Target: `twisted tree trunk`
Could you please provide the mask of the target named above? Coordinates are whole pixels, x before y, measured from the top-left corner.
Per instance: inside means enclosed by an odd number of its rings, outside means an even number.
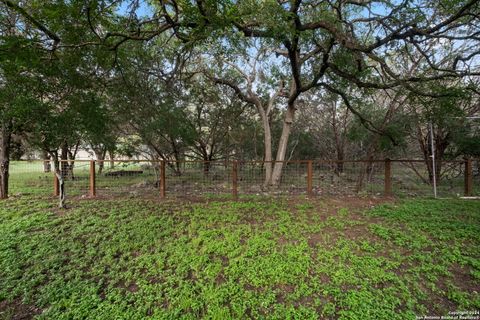
[[[65,184],[64,175],[62,170],[60,160],[59,162],[57,151],[53,152],[50,152],[54,165],[54,172],[56,177],[57,177],[59,184],[59,208],[63,209],[67,207],[65,202],[66,198],[65,189]]]
[[[70,177],[70,167],[68,161],[68,147],[66,143],[63,143],[61,147],[60,164],[60,168],[63,179],[66,177]]]
[[[92,148],[95,154],[96,159],[98,164],[98,175],[99,175],[103,172],[105,159],[107,151],[107,148],[104,146],[94,146]]]

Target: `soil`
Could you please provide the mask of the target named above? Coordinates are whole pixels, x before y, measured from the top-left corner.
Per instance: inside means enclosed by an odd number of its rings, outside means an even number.
[[[42,314],[42,309],[38,308],[34,306],[25,304],[19,299],[16,299],[12,301],[4,301],[0,302],[0,319],[22,320],[33,319],[37,315]]]

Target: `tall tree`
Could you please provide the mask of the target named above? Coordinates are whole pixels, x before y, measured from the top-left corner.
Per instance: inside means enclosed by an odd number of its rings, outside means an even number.
[[[2,105],[2,129],[7,139],[15,123],[22,123],[22,127],[32,144],[50,153],[55,161],[55,173],[63,183],[63,171],[59,166],[57,149],[62,149],[60,159],[74,158],[68,147],[79,143],[79,137],[85,128],[77,115],[86,115],[85,111],[93,104],[97,105],[95,95],[91,95],[93,86],[106,70],[100,66],[113,60],[113,56],[104,52],[103,48],[96,46],[86,46],[89,42],[95,40],[97,36],[89,26],[88,12],[95,12],[105,24],[112,15],[112,9],[103,1],[93,1],[88,4],[80,1],[33,1],[26,2],[10,0],[1,0],[0,5],[2,33],[0,42],[2,58],[1,68],[5,85],[1,88],[11,95],[2,95],[8,101]],[[24,105],[19,100],[28,100],[28,113],[33,121],[25,121],[20,118],[15,106]],[[18,82],[24,83],[21,79],[28,79],[31,84],[26,91]],[[8,159],[3,161],[3,172],[8,174]],[[8,150],[2,147],[2,154],[8,157]],[[61,194],[60,206],[64,206],[64,194]],[[2,184],[7,180],[2,178]]]
[[[187,119],[188,107],[183,101],[185,97],[182,92],[181,70],[188,56],[187,52],[177,52],[175,45],[171,43],[171,47],[166,49],[165,39],[160,37],[151,43],[132,43],[127,46],[122,47],[115,70],[115,77],[112,81],[110,87],[113,93],[111,100],[116,107],[114,111],[118,120],[126,134],[136,134],[140,136],[144,145],[150,149],[153,160],[164,160],[176,174],[181,174],[179,161],[183,159],[187,145],[191,144],[194,133]],[[161,45],[165,45],[165,50],[159,53],[155,50]]]
[[[269,68],[267,62],[274,54],[260,44],[248,40],[243,42],[243,46],[238,45],[232,53],[228,54],[229,48],[222,46],[219,42],[215,44],[217,52],[207,62],[210,67],[204,72],[214,83],[231,88],[241,100],[255,108],[260,120],[263,130],[263,144],[264,154],[263,158],[265,171],[264,188],[272,184],[273,162],[273,152],[271,120],[274,109],[279,101],[285,94],[284,81],[275,74],[276,68]]]
[[[299,96],[315,87],[321,87],[340,96],[352,113],[359,117],[364,125],[371,130],[383,134],[389,134],[377,128],[351,104],[344,90],[345,84],[354,85],[361,89],[389,89],[401,86],[405,89],[420,95],[433,95],[437,93],[418,91],[415,84],[449,78],[461,77],[470,74],[479,75],[475,62],[478,55],[478,32],[477,28],[479,4],[476,0],[465,1],[413,2],[407,1],[399,3],[379,1],[358,2],[344,1],[329,2],[293,0],[289,1],[210,2],[206,1],[196,1],[178,4],[174,1],[172,7],[162,6],[163,14],[174,26],[177,36],[187,41],[210,34],[223,37],[228,42],[230,34],[240,33],[247,37],[260,38],[270,42],[273,49],[289,64],[285,72],[289,79],[287,103],[282,133],[279,141],[275,165],[272,175],[272,183],[278,186]],[[402,50],[407,58],[414,52],[419,53],[433,72],[426,74],[422,68],[412,74],[403,74],[396,71],[390,63],[391,55]],[[443,41],[450,42],[455,50],[448,53],[438,50],[428,50]],[[188,11],[187,17],[181,15]]]
[[[7,8],[0,10],[0,199],[5,199],[8,195],[9,161],[12,134],[23,129],[25,123],[33,119],[27,110],[37,102],[35,94],[38,84],[37,74],[42,68],[41,58],[44,52],[36,44],[37,39],[35,31],[28,28],[18,29],[21,22],[19,15],[15,12]]]
[[[186,115],[190,126],[193,132],[193,138],[188,149],[194,159],[203,160],[204,173],[208,174],[211,165],[211,161],[228,160],[232,153],[234,142],[231,138],[230,133],[238,131],[245,108],[245,103],[237,97],[233,90],[223,90],[208,79],[202,76],[197,76],[185,83],[184,96],[184,101],[187,110]]]

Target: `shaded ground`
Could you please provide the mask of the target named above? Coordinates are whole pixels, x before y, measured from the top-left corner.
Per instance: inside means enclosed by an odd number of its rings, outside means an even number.
[[[239,318],[414,319],[416,315],[446,315],[450,310],[480,310],[480,203],[457,200],[439,200],[391,201],[353,198],[308,200],[299,198],[251,199],[238,202],[222,201],[206,201],[199,203],[161,202],[154,200],[75,200],[69,210],[60,211],[55,208],[56,201],[25,198],[5,200],[0,208],[0,319],[27,319],[35,317],[49,319],[93,318],[108,319],[179,318]]]

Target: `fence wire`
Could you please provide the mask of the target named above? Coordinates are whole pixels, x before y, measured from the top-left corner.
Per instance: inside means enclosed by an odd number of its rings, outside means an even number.
[[[153,196],[158,193],[159,179],[159,175],[158,164],[147,161],[135,161],[102,161],[96,162],[95,168],[96,172],[96,192],[98,196],[111,197],[130,197]]]
[[[323,161],[315,161],[313,168],[313,177],[314,193],[321,195],[337,196],[348,195],[382,195],[384,191],[384,161],[331,161],[325,160]]]
[[[10,195],[47,195],[53,193],[53,175],[49,166],[44,166],[43,161],[11,161],[9,171],[10,171],[9,178],[9,191]]]
[[[70,196],[87,196],[89,191],[89,173],[90,165],[89,161],[76,160],[78,161],[60,161],[60,167],[62,175],[64,180],[65,190],[66,194]],[[51,166],[53,170],[53,165],[51,165]]]
[[[282,172],[280,180],[276,188],[266,181],[266,167],[270,166],[273,172],[276,164],[257,161],[222,161],[210,162],[196,161],[164,162],[165,172],[165,193],[167,197],[231,197],[236,185],[237,195],[295,195],[310,194],[308,186],[311,180],[311,195],[322,196],[383,196],[386,189],[386,164],[385,160],[359,161],[342,161],[317,160],[313,161],[286,161],[282,163]],[[92,197],[92,190],[96,190],[96,197],[160,197],[162,162],[142,160],[114,161],[93,161],[94,169],[91,161],[86,160],[62,161],[61,166],[67,196]],[[390,165],[392,195],[403,197],[433,197],[432,179],[425,162],[420,160],[391,160]],[[38,161],[12,161],[10,167],[10,195],[18,194],[53,195],[54,191],[53,163]],[[441,165],[440,175],[437,176],[437,193],[439,197],[454,197],[463,196],[465,192],[466,170],[465,161],[443,161]],[[480,160],[472,160],[473,196],[480,196]],[[92,187],[91,170],[95,170],[95,188]],[[311,165],[311,175],[308,174]]]
[[[227,195],[231,193],[232,186],[231,171],[231,164],[227,162],[211,162],[195,161],[189,162],[185,161],[183,162],[170,162],[166,163],[166,193],[169,195],[185,197],[193,197],[201,195],[206,196],[212,196]]]
[[[441,163],[441,172],[437,180],[437,193],[439,197],[463,196],[465,187],[465,163],[462,161],[451,161],[447,162]]]
[[[473,161],[472,162],[472,166],[473,184],[473,196],[480,196],[480,159],[478,159]]]
[[[427,165],[424,161],[413,160],[393,161],[392,173],[393,189],[394,194],[398,196],[413,197],[419,197],[432,196],[434,192],[433,189],[433,172],[429,172]],[[438,197],[459,197],[464,195],[465,189],[465,161],[445,161],[440,164],[441,168],[440,173],[436,175],[436,188]]]
[[[275,166],[279,164],[272,162],[250,161],[238,162],[238,176],[239,194],[254,194],[259,195],[268,194],[272,195],[279,194],[279,195],[286,194],[305,194],[307,191],[306,187],[307,175],[307,161],[288,161],[281,163],[282,169],[281,167],[282,173],[277,187],[273,188]],[[270,167],[271,173],[271,178],[267,181],[267,167]]]
[[[406,160],[404,161],[392,162],[392,189],[394,195],[405,197],[424,197],[433,195],[433,186],[429,179],[428,171],[425,163],[421,161],[410,161]]]

